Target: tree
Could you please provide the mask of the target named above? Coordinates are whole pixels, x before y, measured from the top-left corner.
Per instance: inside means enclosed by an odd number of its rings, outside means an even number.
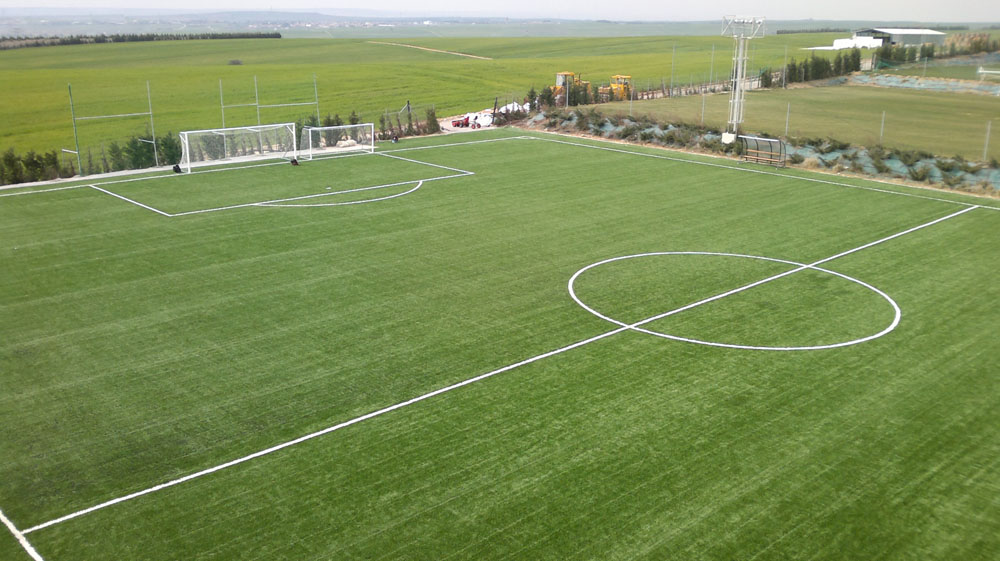
[[[786,82],[790,83],[800,81],[800,72],[797,63],[793,57],[786,66]]]
[[[15,152],[13,148],[9,148],[0,158],[3,162],[4,176],[5,183],[12,184],[24,182],[24,174],[21,159]]]
[[[43,179],[43,171],[44,165],[42,161],[34,151],[29,151],[20,159],[24,169],[24,182],[33,182]]]
[[[121,146],[116,141],[112,141],[108,148],[108,156],[110,159],[110,171],[120,171],[126,169],[127,165],[125,156]]]
[[[357,124],[360,122],[360,117],[353,109],[348,119],[350,125],[351,123],[352,125]]]
[[[169,132],[158,139],[157,145],[160,155],[161,163],[168,165],[173,165],[177,164],[181,161],[183,150],[178,137]]]
[[[855,72],[861,70],[861,52],[859,48],[853,48],[850,54],[850,67],[849,72]]]
[[[549,86],[545,86],[539,95],[538,100],[541,105],[547,107],[551,107],[555,105],[555,97],[552,89]]]
[[[43,165],[43,178],[48,180],[57,178],[61,176],[61,171],[59,163],[59,154],[55,149],[42,155],[41,158]]]
[[[771,88],[772,86],[773,78],[772,73],[770,68],[766,68],[760,71],[760,88]]]
[[[840,75],[845,74],[845,63],[843,54],[839,51],[838,51],[833,64],[833,71],[834,75]]]
[[[527,97],[528,101],[529,111],[533,111],[537,109],[537,102],[538,94],[535,89],[532,85],[528,92]]]
[[[412,113],[409,111],[407,111],[407,123],[405,133],[408,137],[416,134],[413,123],[412,118]]]
[[[441,131],[441,129],[437,119],[435,109],[433,107],[426,109],[426,119],[427,117],[426,132],[428,134],[433,134]]]
[[[386,119],[384,114],[379,114],[379,139],[386,139]]]

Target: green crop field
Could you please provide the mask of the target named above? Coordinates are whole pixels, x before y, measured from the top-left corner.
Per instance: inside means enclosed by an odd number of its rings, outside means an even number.
[[[748,92],[745,107],[745,129],[759,134],[784,135],[787,116],[790,136],[817,138],[832,138],[864,146],[877,146],[882,125],[882,111],[886,113],[882,144],[889,147],[924,151],[943,156],[959,155],[972,160],[982,159],[988,121],[1000,125],[1000,99],[989,96],[857,86],[840,87],[793,88]],[[702,98],[698,96],[632,102],[633,115],[646,115],[664,122],[700,123],[702,118]],[[704,123],[719,128],[724,127],[728,118],[728,94],[705,96]],[[597,106],[605,114],[629,114],[629,105],[626,101]],[[1000,144],[994,136],[988,147],[988,158],[1000,158]]]
[[[996,346],[1000,204],[967,196],[754,166],[639,147],[502,130],[411,140],[366,155],[171,175],[150,174],[0,191],[0,511],[9,531],[0,531],[0,559],[18,561],[229,559],[859,559],[986,560],[1000,558],[1000,349]]]
[[[650,85],[673,79],[683,83],[728,75],[731,59],[731,39],[685,36],[610,38],[398,39],[401,43],[470,54],[492,59],[482,60],[360,40],[309,39],[176,41],[47,47],[0,52],[0,79],[6,86],[0,102],[0,149],[47,151],[74,146],[67,84],[71,83],[78,117],[147,112],[146,82],[149,81],[156,133],[221,127],[220,84],[226,105],[253,103],[255,75],[261,105],[314,101],[314,74],[321,115],[357,111],[368,121],[376,121],[379,112],[396,112],[408,102],[421,110],[435,105],[439,117],[491,107],[496,96],[521,99],[532,85],[538,89],[554,82],[554,73],[570,69],[595,82],[607,81],[612,74],[633,74],[637,84]],[[79,131],[81,148],[98,154],[102,145],[147,131],[148,117],[82,121]],[[770,36],[754,43],[752,66],[781,66],[786,47],[792,57],[802,47],[831,42],[833,33]],[[268,123],[296,120],[314,111],[313,106],[261,109],[261,121]],[[226,110],[226,126],[257,124],[256,108],[245,107]]]

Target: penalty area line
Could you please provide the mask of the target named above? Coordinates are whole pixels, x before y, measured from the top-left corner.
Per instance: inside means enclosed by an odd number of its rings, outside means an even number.
[[[520,361],[369,413],[221,464],[65,515],[37,525],[22,531],[24,535],[121,503],[168,488],[253,460],[408,406],[544,359],[549,358],[629,330],[634,330],[646,324],[755,287],[795,273],[903,236],[982,207],[973,206],[903,231],[788,271],[680,307],[633,323],[621,326],[594,336]]]
[[[123,196],[118,194],[91,184],[90,187],[96,190],[117,198],[123,200],[132,204],[151,211],[166,217],[172,217],[173,215]]]
[[[0,509],[0,519],[3,523],[14,536],[22,547],[34,561],[44,561],[43,557],[35,549],[32,544],[28,541],[23,532],[19,530],[7,516]]]

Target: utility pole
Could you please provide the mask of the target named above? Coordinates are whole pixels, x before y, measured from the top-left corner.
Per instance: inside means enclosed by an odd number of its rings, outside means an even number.
[[[988,121],[987,125],[986,136],[984,144],[983,156],[982,160],[985,162],[987,159],[988,148],[990,137],[991,125],[992,121]]]
[[[782,87],[784,90],[787,86],[786,78],[787,72],[787,45],[785,45],[784,50],[784,58],[782,72]]]

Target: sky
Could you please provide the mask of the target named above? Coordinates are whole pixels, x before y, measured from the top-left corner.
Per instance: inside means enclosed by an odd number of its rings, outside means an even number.
[[[29,7],[36,8],[71,7],[77,10],[95,8],[131,9],[204,10],[307,10],[335,14],[342,11],[349,13],[359,10],[384,12],[389,15],[536,17],[551,17],[567,19],[592,19],[666,21],[718,20],[726,14],[763,16],[769,19],[786,20],[812,19],[831,20],[970,22],[1000,22],[1000,0],[890,0],[886,1],[850,0],[815,2],[804,0],[714,0],[710,2],[634,0],[630,2],[616,2],[612,0],[503,0],[487,2],[459,0],[368,0],[362,3],[342,1],[295,0],[147,0],[140,2],[129,0],[0,0],[0,8]]]

